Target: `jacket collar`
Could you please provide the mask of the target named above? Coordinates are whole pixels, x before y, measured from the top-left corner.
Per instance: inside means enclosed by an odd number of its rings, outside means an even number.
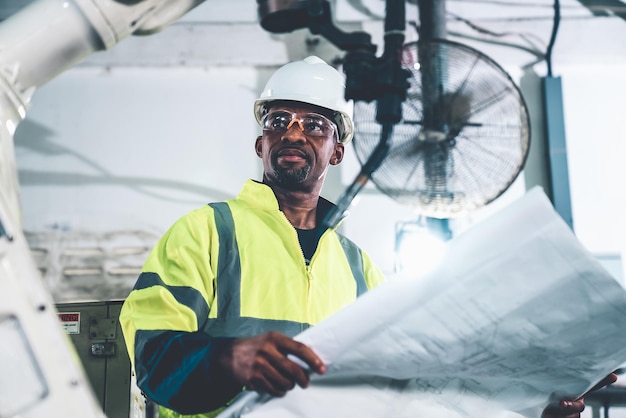
[[[267,185],[257,181],[249,179],[244,184],[237,198],[245,202],[251,207],[262,210],[279,211],[279,204],[271,188]],[[335,207],[333,203],[320,196],[318,202],[317,211],[318,223],[331,209]]]

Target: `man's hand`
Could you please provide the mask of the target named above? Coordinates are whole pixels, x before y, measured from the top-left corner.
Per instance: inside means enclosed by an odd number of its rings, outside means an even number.
[[[243,339],[235,339],[229,347],[225,349],[220,358],[220,364],[224,371],[236,381],[249,389],[270,394],[274,396],[284,396],[286,392],[294,388],[296,383],[303,388],[307,387],[310,381],[308,373],[298,364],[287,358],[288,355],[292,355],[303,361],[314,373],[323,374],[327,369],[322,361],[309,347],[278,332],[269,332],[255,337]]]
[[[611,373],[579,398],[574,400],[561,400],[558,405],[550,405],[542,412],[542,418],[580,418],[580,413],[585,409],[584,398],[585,395],[602,388],[617,381],[617,376],[615,373]]]

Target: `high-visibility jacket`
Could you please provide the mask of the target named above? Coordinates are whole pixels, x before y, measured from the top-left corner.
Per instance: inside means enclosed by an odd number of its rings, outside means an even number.
[[[180,218],[159,241],[150,253],[138,281],[122,307],[120,319],[127,347],[140,387],[153,399],[159,397],[141,383],[148,380],[151,371],[143,352],[153,338],[169,331],[208,335],[212,337],[250,337],[269,331],[277,331],[292,336],[319,322],[356,299],[359,295],[383,281],[383,275],[367,255],[353,243],[334,230],[326,230],[320,238],[317,248],[308,265],[305,261],[295,229],[280,210],[273,191],[266,185],[248,180],[236,199],[204,206]],[[320,197],[318,212],[326,213],[332,204]],[[183,352],[188,348],[181,344],[176,349]],[[195,356],[209,356],[208,351]]]

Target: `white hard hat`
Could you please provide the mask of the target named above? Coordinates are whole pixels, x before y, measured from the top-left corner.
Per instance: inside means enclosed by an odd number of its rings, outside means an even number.
[[[265,105],[270,102],[280,100],[296,101],[322,107],[335,112],[334,120],[338,127],[339,141],[347,144],[353,137],[354,129],[352,118],[352,103],[344,100],[345,86],[344,79],[341,73],[318,57],[310,56],[303,60],[289,63],[281,67],[271,76],[259,98],[254,101],[254,112],[257,122],[261,125],[261,121],[266,109]]]

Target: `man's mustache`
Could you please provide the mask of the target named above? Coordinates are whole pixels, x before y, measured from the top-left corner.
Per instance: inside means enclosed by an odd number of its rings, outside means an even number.
[[[272,158],[273,163],[277,163],[279,157],[285,155],[296,155],[300,156],[305,159],[307,163],[311,164],[312,160],[311,156],[304,150],[299,147],[290,146],[284,147],[279,149],[273,153]]]

